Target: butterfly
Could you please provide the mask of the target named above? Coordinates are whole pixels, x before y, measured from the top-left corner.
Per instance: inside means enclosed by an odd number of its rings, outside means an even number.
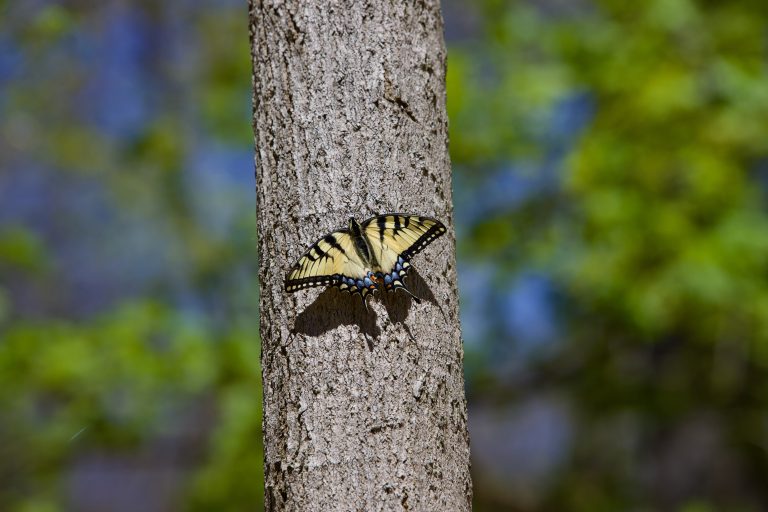
[[[434,240],[446,232],[445,226],[435,218],[395,213],[390,213],[373,217],[359,224],[353,217],[349,219],[348,228],[329,233],[312,245],[290,270],[285,281],[286,292],[294,292],[308,287],[327,285],[337,287],[352,294],[359,294],[364,305],[366,296],[378,289],[393,291],[401,289],[420,303],[420,299],[408,290],[403,281],[411,267],[409,260]]]

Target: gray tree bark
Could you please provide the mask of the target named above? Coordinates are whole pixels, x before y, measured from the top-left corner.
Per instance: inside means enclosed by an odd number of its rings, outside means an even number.
[[[439,1],[250,0],[250,22],[253,68],[258,224],[260,260],[262,361],[264,393],[265,493],[266,510],[398,510],[455,511],[471,509],[468,434],[458,309],[445,100],[445,50]],[[423,300],[419,305],[403,293],[369,297],[370,312],[357,299],[335,289],[315,288],[288,295],[282,285],[287,272],[302,253],[323,234],[345,226],[349,216],[361,220],[386,211],[433,216],[445,223],[449,232],[413,259],[408,285]]]

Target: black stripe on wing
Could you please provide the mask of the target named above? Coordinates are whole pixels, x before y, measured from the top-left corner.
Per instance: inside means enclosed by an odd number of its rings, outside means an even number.
[[[383,215],[376,218],[377,225],[379,233],[379,239],[380,243],[383,243],[385,237],[386,231],[386,217],[387,216]]]
[[[402,252],[400,256],[406,261],[410,260],[413,256],[424,249],[428,245],[446,232],[446,228],[440,221],[430,218],[419,217],[419,221],[428,220],[434,222],[435,224],[429,228],[426,232],[417,239],[415,243]]]
[[[333,274],[335,275],[310,276],[303,278],[290,280],[286,279],[285,284],[285,288],[287,292],[293,292],[310,287],[328,285],[333,285],[337,286],[341,283],[342,276],[338,274]]]
[[[332,248],[338,251],[342,254],[346,255],[346,251],[338,242],[336,238],[333,233],[329,233],[329,234],[325,236],[322,240],[328,244]],[[334,257],[328,255],[332,258]]]
[[[357,279],[347,276],[339,274],[324,276],[312,276],[296,280],[286,281],[286,291],[293,292],[310,287],[327,285],[336,287],[353,295],[358,294],[364,297],[376,290],[376,286],[371,280],[369,275],[362,279]]]
[[[341,275],[337,273],[332,274],[328,273],[324,273],[316,275],[305,275],[302,277],[291,277],[297,275],[306,274],[308,269],[312,267],[314,263],[321,259],[333,262],[338,255],[346,256],[346,252],[344,248],[339,242],[337,236],[347,234],[343,231],[336,231],[328,234],[314,243],[299,259],[289,272],[285,280],[285,289],[289,292],[294,292],[306,288],[314,286],[333,285],[341,282]]]

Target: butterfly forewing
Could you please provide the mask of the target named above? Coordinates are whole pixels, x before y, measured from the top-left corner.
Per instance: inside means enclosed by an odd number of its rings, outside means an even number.
[[[445,226],[434,218],[399,214],[387,214],[368,219],[362,226],[373,250],[374,254],[384,273],[391,273],[397,265],[399,257],[406,262],[430,243],[445,232]]]
[[[365,275],[365,271],[355,251],[351,235],[346,231],[336,231],[325,236],[312,245],[306,253],[301,257],[288,274],[285,284],[286,290],[290,293],[307,287],[325,285],[342,285],[344,276],[355,279],[362,279]]]

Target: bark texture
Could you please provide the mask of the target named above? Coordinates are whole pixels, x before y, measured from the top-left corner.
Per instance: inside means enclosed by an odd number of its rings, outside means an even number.
[[[445,53],[439,0],[403,1],[250,0],[250,22],[254,78],[254,125],[257,155],[257,199],[260,261],[262,358],[264,391],[265,491],[267,510],[402,510],[453,511],[471,509],[468,434],[458,310],[445,99]],[[418,304],[402,293],[369,297],[366,312],[357,298],[333,289],[312,288],[289,296],[282,287],[287,270],[310,245],[330,230],[345,227],[349,216],[361,220],[386,211],[434,216],[445,223],[449,232],[415,257],[407,285],[424,300]]]

